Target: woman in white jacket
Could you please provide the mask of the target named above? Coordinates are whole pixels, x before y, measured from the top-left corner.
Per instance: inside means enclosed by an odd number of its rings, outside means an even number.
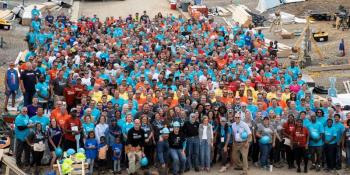
[[[95,135],[96,139],[98,142],[99,144],[100,142],[100,140],[101,136],[105,136],[105,133],[108,127],[108,124],[106,122],[106,115],[104,114],[103,113],[99,119],[98,123],[95,128]]]

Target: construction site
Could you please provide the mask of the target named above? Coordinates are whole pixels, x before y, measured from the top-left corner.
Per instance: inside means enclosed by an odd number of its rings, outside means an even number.
[[[113,0],[100,1],[71,1],[21,0],[2,0],[0,6],[0,82],[4,81],[4,74],[8,67],[10,62],[18,62],[23,59],[28,51],[28,46],[25,40],[32,19],[31,12],[34,7],[41,11],[41,17],[49,13],[55,16],[64,14],[77,21],[82,16],[92,16],[96,14],[102,19],[111,16],[125,16],[146,10],[152,17],[158,13],[180,15],[186,18],[206,18],[211,19],[215,22],[232,26],[237,22],[255,30],[261,30],[265,35],[265,42],[268,43],[277,41],[279,62],[285,67],[289,66],[290,61],[294,60],[301,66],[304,80],[313,88],[313,92],[321,99],[329,98],[329,89],[336,89],[336,95],[333,100],[338,102],[350,109],[350,0],[228,0],[202,0],[201,6],[191,5],[185,9],[181,0],[155,0],[145,3],[138,0],[127,0],[123,1]],[[8,168],[3,169],[1,173],[6,175],[13,174],[27,174],[14,165],[14,160],[0,149],[0,157]],[[4,97],[4,84],[0,83],[0,102]],[[272,172],[276,174],[296,174],[290,172],[286,172],[282,169]],[[336,81],[332,83],[329,77],[335,77]],[[254,168],[252,171],[259,174]],[[14,110],[14,115],[19,111]]]

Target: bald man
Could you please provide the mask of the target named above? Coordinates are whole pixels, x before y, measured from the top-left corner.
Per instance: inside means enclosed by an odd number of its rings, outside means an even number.
[[[29,62],[27,62],[26,65],[27,69],[22,72],[20,78],[20,87],[24,96],[24,106],[26,106],[32,103],[33,96],[34,96],[36,92],[35,90],[35,86],[37,82],[37,78],[34,71],[33,70],[32,64]]]
[[[129,165],[128,174],[135,174],[135,173],[140,167],[140,163],[135,161],[138,160],[142,160],[140,159],[144,156],[143,149],[145,141],[145,133],[143,129],[141,127],[141,122],[139,119],[135,119],[134,123],[134,127],[129,130],[127,136],[127,146],[126,150],[129,162]]]

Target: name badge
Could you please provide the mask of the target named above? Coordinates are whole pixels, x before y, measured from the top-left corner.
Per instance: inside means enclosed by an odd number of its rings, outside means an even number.
[[[222,144],[225,140],[225,138],[223,137],[221,137],[221,142]]]
[[[173,128],[168,129],[172,132],[173,130]]]
[[[148,138],[148,134],[147,133],[143,135],[145,136],[143,137]]]

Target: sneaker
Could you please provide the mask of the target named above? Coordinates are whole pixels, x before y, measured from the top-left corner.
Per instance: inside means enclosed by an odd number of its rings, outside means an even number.
[[[198,168],[199,167],[195,168],[195,172],[199,172],[201,170]]]
[[[234,170],[239,170],[239,171],[244,169],[241,167],[235,167]]]
[[[321,167],[322,166],[318,165],[317,164],[316,169],[317,172],[320,171]]]
[[[297,173],[301,173],[301,169],[299,168],[297,168]]]
[[[255,162],[254,165],[255,167],[259,167],[260,166],[258,162]]]
[[[227,168],[228,167],[225,166],[221,167],[222,168],[218,171],[221,173],[225,172],[227,169]]]
[[[310,168],[310,170],[312,170],[316,168],[316,165],[314,164],[312,164]]]

